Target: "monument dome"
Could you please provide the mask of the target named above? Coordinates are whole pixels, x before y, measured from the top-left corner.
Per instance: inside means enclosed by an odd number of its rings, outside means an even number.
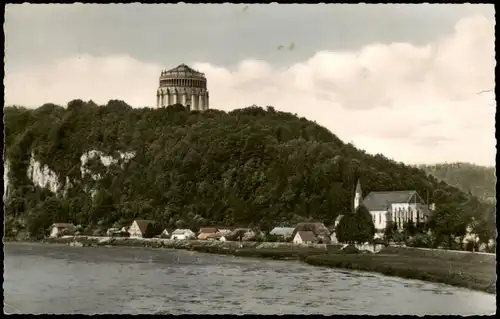
[[[203,111],[209,109],[209,96],[207,88],[207,81],[204,74],[195,70],[184,64],[182,64],[174,68],[167,71],[162,71],[159,80],[159,87],[157,91],[157,107],[164,107],[176,104],[181,104],[192,110]]]

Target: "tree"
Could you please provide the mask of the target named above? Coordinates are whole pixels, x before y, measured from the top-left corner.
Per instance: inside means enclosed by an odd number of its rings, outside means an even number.
[[[355,244],[356,240],[356,234],[358,229],[356,220],[355,215],[351,213],[352,214],[345,214],[336,227],[335,231],[338,241],[341,243]]]
[[[437,239],[438,243],[444,240],[450,249],[454,246],[453,242],[454,242],[455,237],[461,237],[465,236],[467,224],[469,223],[456,207],[449,205],[443,204],[445,205],[438,205],[436,209],[432,224],[433,224]]]
[[[384,232],[384,239],[385,239],[388,244],[389,242],[394,240],[394,235],[397,231],[397,227],[396,223],[392,222],[393,221],[388,221],[386,224],[386,226]]]
[[[375,233],[375,229],[371,215],[364,205],[360,205],[354,214],[346,214],[340,221],[336,228],[336,235],[339,242],[351,244],[357,243],[362,244],[366,242],[372,242]]]
[[[404,221],[403,227],[404,233],[406,238],[415,236],[417,232],[417,229],[414,222],[410,219],[409,221],[405,222]]]
[[[355,237],[357,243],[362,244],[366,242],[372,243],[375,233],[375,228],[371,214],[368,210],[364,205],[360,205],[357,209],[355,215],[355,219],[357,223],[357,231]]]

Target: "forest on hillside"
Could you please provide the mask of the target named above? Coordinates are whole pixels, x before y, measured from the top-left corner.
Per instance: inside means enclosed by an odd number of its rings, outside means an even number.
[[[158,109],[146,108],[134,109],[122,101],[112,100],[100,107],[91,101],[72,100],[65,108],[50,103],[33,110],[20,107],[5,107],[5,158],[8,162],[9,196],[6,200],[6,232],[25,226],[33,236],[41,234],[54,222],[71,222],[91,227],[107,227],[126,224],[137,218],[157,220],[165,227],[189,227],[193,229],[214,225],[253,227],[268,230],[278,225],[291,226],[299,222],[318,221],[331,225],[338,215],[352,213],[352,197],[356,181],[359,177],[365,194],[371,191],[416,190],[426,199],[437,204],[437,222],[444,234],[460,232],[472,217],[482,221],[479,226],[490,233],[495,230],[494,207],[479,202],[477,198],[439,180],[418,168],[392,161],[380,154],[372,155],[343,142],[324,127],[289,113],[276,111],[273,107],[251,107],[225,112],[213,109],[203,112],[189,111],[180,104]],[[66,192],[53,192],[34,184],[27,174],[31,156],[55,173]],[[120,160],[106,167],[98,160],[89,161],[86,168],[103,177],[99,181],[81,173],[81,155],[92,149],[111,155],[120,152],[135,152],[136,156],[127,161]]]
[[[427,165],[419,165],[418,167],[431,174],[439,180],[442,180],[448,184],[456,187],[465,192],[470,192],[475,196],[485,201],[495,202],[496,198],[496,180],[495,167],[488,167],[467,163],[441,163],[443,164]]]

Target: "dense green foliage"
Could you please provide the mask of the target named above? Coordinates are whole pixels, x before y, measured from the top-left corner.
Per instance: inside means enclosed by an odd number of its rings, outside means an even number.
[[[5,157],[9,163],[9,196],[6,201],[6,214],[8,225],[19,223],[28,227],[31,234],[43,233],[52,222],[71,222],[94,228],[125,225],[136,218],[157,220],[164,227],[188,227],[192,229],[214,225],[253,227],[269,230],[276,225],[294,225],[299,222],[318,221],[331,225],[337,216],[351,212],[353,187],[359,176],[365,192],[414,189],[450,209],[447,218],[454,219],[479,213],[466,206],[470,198],[467,194],[436,179],[419,169],[389,160],[382,155],[373,156],[344,143],[326,129],[303,118],[269,108],[251,107],[226,113],[216,110],[188,112],[181,104],[159,109],[133,109],[122,101],[112,100],[105,107],[75,99],[65,108],[49,103],[35,110],[19,107],[5,107]],[[27,175],[31,154],[38,161],[57,174],[63,192],[55,193],[35,185]],[[93,149],[108,155],[115,155],[119,152],[135,152],[135,157],[128,161],[120,160],[106,167],[98,160],[89,161],[86,168],[103,176],[99,181],[81,173],[81,155]]]
[[[436,178],[460,189],[465,192],[470,192],[475,196],[483,200],[493,202],[496,198],[496,180],[495,167],[487,167],[466,163],[445,163],[447,164],[425,165],[420,165],[419,167]]]
[[[361,244],[368,242],[372,243],[375,232],[375,227],[370,213],[364,205],[360,205],[354,213],[350,213],[344,216],[340,221],[335,230],[337,238],[339,242],[352,244],[356,243]]]

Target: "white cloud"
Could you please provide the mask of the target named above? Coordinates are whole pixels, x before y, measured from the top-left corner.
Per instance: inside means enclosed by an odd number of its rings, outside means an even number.
[[[494,23],[482,16],[474,16],[458,21],[453,34],[423,46],[406,43],[378,44],[369,45],[356,52],[318,52],[308,60],[281,70],[265,62],[249,59],[230,69],[206,63],[193,63],[192,66],[207,75],[211,101],[209,106],[227,111],[251,105],[271,105],[280,110],[296,113],[325,126],[346,142],[350,141],[372,153],[382,153],[389,157],[409,163],[468,161],[493,166],[495,155],[494,121],[496,105],[493,91],[482,94],[477,93],[494,88]],[[7,105],[16,104],[36,106],[51,102],[64,105],[75,97],[103,104],[112,99],[122,99],[134,106],[153,106],[157,100],[155,96],[159,73],[163,66],[141,62],[125,56],[95,57],[83,55],[18,73],[7,73],[5,80],[5,97]],[[293,54],[292,50],[282,54]]]

